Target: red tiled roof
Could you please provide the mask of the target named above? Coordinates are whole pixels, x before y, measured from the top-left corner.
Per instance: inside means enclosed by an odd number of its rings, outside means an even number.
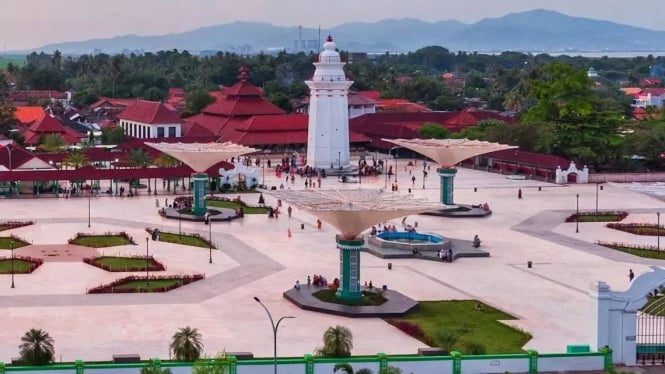
[[[39,120],[32,124],[23,134],[25,144],[35,145],[38,144],[42,136],[53,134],[60,134],[65,142],[69,144],[77,144],[86,135],[67,127],[62,126],[57,120],[49,115],[45,115]]]
[[[25,125],[29,125],[43,117],[45,114],[43,108],[39,106],[17,106],[14,114],[17,120],[21,123]]]
[[[192,137],[211,136],[215,136],[215,133],[197,122],[192,122],[188,121],[183,124],[182,129],[182,133],[184,137]]]
[[[390,112],[408,112],[412,113],[419,112],[427,112],[432,111],[424,105],[416,103],[411,102],[406,99],[382,99],[377,106],[377,110],[381,111]]]
[[[639,95],[640,96],[646,96],[649,94],[651,94],[653,96],[661,96],[665,95],[665,88],[648,88],[643,90],[642,90]]]
[[[117,116],[117,118],[149,124],[167,124],[182,123],[181,119],[163,103],[143,100],[138,100],[131,104]]]
[[[372,91],[359,91],[358,94],[374,100],[379,100],[380,98],[380,92],[375,90],[370,90]]]
[[[114,98],[100,97],[97,101],[89,106],[90,109],[105,108],[125,108],[130,105],[136,102],[138,99],[122,99]]]
[[[11,143],[4,146],[0,145],[0,164],[8,169],[14,169],[20,168],[20,166],[33,159],[34,156],[26,150],[18,146],[13,143]],[[11,152],[11,168],[9,161],[10,157],[9,153]],[[6,150],[9,149],[10,151]]]
[[[223,116],[229,116],[227,117],[238,116],[266,115],[277,114],[286,114],[283,110],[262,97],[258,96],[241,96],[231,97],[227,96],[210,105],[203,109],[202,113]]]

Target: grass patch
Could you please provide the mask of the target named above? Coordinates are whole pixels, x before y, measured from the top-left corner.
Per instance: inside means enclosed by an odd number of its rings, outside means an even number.
[[[11,248],[15,249],[29,245],[30,244],[21,239],[13,236],[11,237],[0,237],[0,249],[11,249]]]
[[[233,209],[237,209],[242,207],[244,214],[268,214],[268,208],[264,207],[260,207],[244,206],[239,203],[233,201],[229,201],[206,199],[206,207],[215,207]]]
[[[31,273],[44,262],[40,259],[36,259],[28,257],[15,256],[13,263],[13,274],[26,274]],[[0,274],[12,274],[12,262],[11,257],[7,258],[0,258]]]
[[[130,236],[124,233],[114,234],[109,233],[101,235],[94,235],[78,233],[76,237],[69,240],[69,244],[72,244],[96,248],[119,246],[131,244],[135,244]]]
[[[210,248],[208,241],[196,235],[184,234],[180,235],[176,233],[159,232],[159,241],[184,245],[206,248]],[[212,248],[216,249],[216,247],[213,243]]]
[[[659,250],[654,246],[638,246],[621,243],[611,243],[599,241],[596,241],[596,244],[612,249],[636,256],[645,258],[656,259],[665,259],[665,251]]]
[[[384,304],[387,300],[383,296],[375,292],[371,292],[363,291],[363,298],[357,301],[353,301],[341,300],[337,298],[335,294],[337,290],[329,289],[323,289],[312,294],[315,297],[321,301],[326,302],[344,305],[353,306],[374,306]]]
[[[196,274],[191,276],[187,275],[183,276],[159,276],[155,277],[151,276],[148,280],[146,277],[132,276],[119,279],[109,284],[102,285],[88,290],[87,293],[91,294],[112,293],[134,293],[157,292],[166,292],[205,278],[202,274]]]
[[[622,211],[613,211],[609,212],[598,212],[598,214],[595,212],[581,212],[578,214],[573,214],[566,218],[565,222],[614,222],[621,221],[627,217],[629,213]]]
[[[508,314],[474,300],[455,301],[430,301],[420,302],[416,310],[412,311],[402,318],[388,319],[387,322],[392,324],[414,337],[430,345],[443,348],[449,351],[456,350],[466,353],[477,350],[481,345],[488,354],[517,353],[523,353],[522,347],[532,338],[530,334],[513,328],[497,321],[516,319]],[[412,327],[410,332],[398,326],[400,324]],[[425,337],[415,336],[420,329]]]
[[[626,232],[637,235],[654,236],[661,235],[665,233],[664,227],[653,224],[631,223],[627,224],[615,223],[611,223],[606,225],[606,227],[617,230]]]
[[[0,222],[0,231],[2,231],[19,228],[22,227],[34,224],[34,222],[30,221],[6,221],[4,222]]]
[[[145,257],[130,257],[103,256],[91,259],[87,258],[83,260],[86,263],[110,272],[122,272],[145,271],[146,267],[146,261]],[[164,265],[156,260],[152,257],[148,257],[148,271],[164,271],[165,269]]]

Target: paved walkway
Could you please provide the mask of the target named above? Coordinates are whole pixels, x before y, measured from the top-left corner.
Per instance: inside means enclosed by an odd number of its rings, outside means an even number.
[[[257,356],[272,356],[272,333],[265,311],[252,299],[256,295],[268,306],[275,317],[290,315],[298,317],[279,326],[279,355],[301,356],[320,346],[322,333],[329,325],[344,324],[354,333],[354,354],[414,353],[424,345],[378,319],[348,319],[300,310],[282,297],[282,293],[315,272],[332,279],[339,270],[339,255],[334,243],[335,231],[325,223],[321,231],[315,228],[316,217],[296,208],[293,218],[247,215],[242,220],[212,224],[212,239],[220,249],[212,251],[213,264],[208,264],[209,250],[148,240],[148,252],[164,263],[169,274],[206,273],[206,279],[165,294],[86,295],[86,289],[121,277],[78,262],[47,262],[31,275],[17,275],[15,289],[9,288],[9,276],[0,276],[0,313],[5,323],[0,331],[0,360],[7,361],[16,355],[20,336],[31,327],[45,328],[55,339],[56,355],[64,359],[105,360],[118,353],[138,353],[143,357],[168,357],[169,338],[177,328],[189,325],[201,330],[207,355],[223,351],[251,351]],[[488,202],[494,213],[490,217],[464,220],[422,216],[410,216],[407,222],[418,221],[419,230],[470,240],[478,233],[490,258],[461,259],[449,264],[413,259],[384,260],[363,252],[361,256],[362,280],[385,285],[417,300],[478,299],[520,318],[505,322],[528,331],[535,337],[525,347],[544,352],[564,352],[566,344],[588,343],[591,318],[588,291],[591,282],[602,279],[618,290],[628,287],[628,268],[638,274],[663,261],[644,260],[595,246],[594,240],[623,241],[655,245],[655,237],[639,237],[606,228],[601,224],[580,224],[580,233],[575,233],[574,224],[563,223],[563,217],[574,212],[577,193],[580,197],[580,210],[592,210],[595,205],[595,186],[556,186],[537,181],[518,181],[476,170],[460,169],[455,182],[456,201],[471,204]],[[102,254],[146,254],[145,227],[157,227],[162,231],[179,232],[179,222],[158,217],[153,196],[141,196],[132,198],[106,197],[92,198],[92,228],[88,228],[88,199],[0,199],[1,220],[34,220],[37,224],[1,233],[18,235],[37,245],[63,245],[78,232],[127,231],[139,244],[98,250]],[[630,210],[629,222],[655,222],[655,212],[665,206],[661,200],[611,184],[599,193],[600,208]],[[415,188],[412,194],[438,202],[438,178],[427,178],[427,189]],[[209,236],[209,227],[197,222],[181,222],[183,232]],[[406,193],[408,173],[400,160],[398,179],[402,195]],[[362,188],[379,188],[384,186],[384,178],[363,178]],[[360,186],[339,183],[333,178],[325,178],[323,188],[356,188]],[[282,182],[266,173],[266,182],[275,186]],[[258,195],[242,195],[251,204],[258,202]],[[299,189],[304,186],[298,178],[290,188]],[[266,203],[275,205],[275,200],[265,193]],[[523,199],[517,200],[517,189],[522,188]],[[535,267],[527,269],[526,261],[532,261]],[[393,262],[393,270],[387,270],[387,262]],[[422,174],[415,167],[417,179]]]

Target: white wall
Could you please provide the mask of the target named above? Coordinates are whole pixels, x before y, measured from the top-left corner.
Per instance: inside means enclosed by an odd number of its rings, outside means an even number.
[[[461,372],[465,374],[497,373],[503,373],[507,372],[516,373],[526,373],[529,369],[529,357],[523,358],[495,359],[463,359],[461,365]]]
[[[237,374],[274,374],[274,367],[272,364],[262,365],[258,365],[250,364],[242,365],[243,361],[238,361],[237,370]],[[303,364],[278,364],[277,369],[277,374],[305,374],[306,370],[304,362]],[[328,373],[332,374],[332,370]]]
[[[556,372],[563,371],[570,371],[599,370],[603,370],[604,366],[604,358],[601,356],[586,356],[574,357],[569,356],[565,357],[538,357],[538,372],[545,372],[552,371]]]
[[[364,368],[370,369],[374,373],[378,373],[379,369],[379,364],[377,360],[373,362],[369,361],[367,362],[353,362],[349,363],[352,367],[354,371],[357,371]],[[333,374],[333,369],[336,363],[314,363],[314,374]],[[305,373],[304,367],[302,373]]]
[[[416,373],[419,374],[451,374],[453,371],[453,359],[449,360],[442,360],[420,361],[388,361],[389,366],[400,368],[404,374]]]

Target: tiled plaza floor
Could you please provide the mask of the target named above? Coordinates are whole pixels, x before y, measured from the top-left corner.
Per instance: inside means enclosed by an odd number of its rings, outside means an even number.
[[[315,272],[334,279],[339,268],[333,229],[324,224],[322,231],[315,228],[315,217],[296,208],[291,220],[284,214],[277,219],[247,214],[244,219],[212,225],[212,239],[220,249],[213,251],[213,264],[208,263],[209,250],[150,241],[148,251],[167,266],[167,274],[204,272],[207,279],[165,294],[85,295],[86,289],[120,277],[78,262],[49,261],[31,275],[16,275],[16,288],[11,289],[9,276],[0,276],[0,315],[4,326],[0,331],[0,362],[17,356],[20,337],[28,328],[44,328],[54,337],[57,359],[106,360],[119,353],[137,353],[144,357],[168,357],[169,338],[177,328],[189,325],[200,329],[208,355],[223,351],[251,351],[257,356],[272,356],[272,332],[264,310],[252,299],[259,296],[276,317],[290,315],[298,318],[281,323],[279,331],[279,355],[300,356],[320,346],[322,333],[329,326],[337,324],[348,326],[354,334],[354,354],[412,354],[424,345],[378,319],[350,319],[300,310],[282,297],[282,292]],[[580,210],[592,210],[595,206],[595,185],[558,186],[536,181],[508,180],[505,176],[461,168],[455,181],[455,201],[471,204],[488,202],[494,213],[490,217],[477,219],[450,219],[426,216],[408,216],[409,224],[417,220],[419,231],[470,240],[477,233],[491,258],[461,259],[451,264],[411,259],[381,259],[362,253],[362,281],[385,284],[417,300],[477,299],[520,317],[510,323],[534,334],[527,347],[543,352],[563,352],[567,344],[590,342],[591,301],[587,293],[592,282],[603,279],[617,291],[628,287],[628,268],[637,274],[663,262],[634,258],[593,246],[595,239],[655,244],[656,237],[638,237],[605,228],[600,224],[580,224],[580,233],[575,233],[575,223],[562,223],[565,216],[575,211],[575,194],[580,194]],[[127,231],[139,244],[98,250],[100,254],[145,254],[145,227],[158,227],[163,231],[178,232],[178,222],[158,216],[154,197],[141,196],[134,198],[100,197],[92,199],[92,228],[87,228],[88,202],[87,198],[52,198],[0,200],[0,220],[34,220],[37,224],[5,232],[0,235],[16,234],[37,245],[64,244],[78,232]],[[656,198],[610,184],[599,192],[599,208],[633,210],[627,221],[656,222],[656,212],[665,205]],[[433,166],[423,191],[420,168],[413,168],[417,179],[412,193],[438,203],[439,185]],[[208,227],[199,222],[182,222],[183,231],[209,235]],[[407,194],[411,176],[399,165],[400,194]],[[330,177],[323,181],[323,188],[358,188],[357,184],[343,184]],[[362,188],[381,188],[386,181],[382,178],[363,178]],[[250,203],[258,202],[258,194],[242,195]],[[304,188],[304,181],[297,177],[293,189]],[[266,176],[266,183],[281,184],[272,176]],[[522,188],[523,199],[517,200],[517,189]],[[535,264],[531,270],[526,267],[527,260]],[[387,270],[387,262],[393,262],[393,270]],[[275,201],[265,195],[268,205]],[[290,227],[293,237],[286,236]]]

